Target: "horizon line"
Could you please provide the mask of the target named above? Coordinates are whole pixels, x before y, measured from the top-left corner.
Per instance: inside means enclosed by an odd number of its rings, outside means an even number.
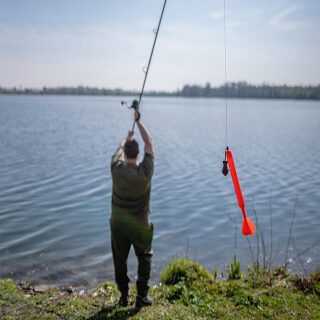
[[[106,87],[94,85],[79,84],[75,85],[66,85],[62,84],[49,86],[47,85],[36,86],[14,85],[9,86],[0,84],[0,89],[13,90],[29,90],[60,89],[64,88],[73,89],[82,88],[89,89],[108,90],[117,91],[117,90],[129,92],[140,92],[140,89],[127,89],[119,87]],[[276,87],[292,87],[290,88],[299,87],[316,87],[320,86],[320,82],[315,84],[291,84],[283,83],[279,84],[267,82],[253,83],[243,80],[237,81],[227,81],[227,85],[240,84],[259,87],[263,86]],[[205,87],[209,84],[211,88],[221,88],[225,86],[225,82],[219,85],[213,85],[208,81],[203,84],[199,84],[195,83],[191,84],[185,84],[178,88],[174,90],[158,89],[149,89],[145,92],[161,92],[172,93],[177,92],[181,90],[187,86]]]

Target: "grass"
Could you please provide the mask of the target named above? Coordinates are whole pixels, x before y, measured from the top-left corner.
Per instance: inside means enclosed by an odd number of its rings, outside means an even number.
[[[198,264],[188,259],[178,259],[173,261],[163,270],[160,285],[150,289],[150,295],[154,300],[154,306],[138,311],[134,309],[135,290],[134,286],[131,287],[129,308],[117,307],[119,294],[114,283],[110,282],[103,283],[99,287],[82,294],[76,293],[69,294],[55,289],[51,289],[43,293],[34,295],[26,294],[19,289],[13,281],[8,279],[0,280],[0,319],[8,320],[15,319],[87,319],[91,320],[108,319],[184,319],[285,319],[320,319],[320,270],[306,277],[287,274],[283,268],[270,270],[251,268],[246,275],[241,272],[239,264],[235,256],[233,263],[227,267],[228,279],[217,278],[217,270],[210,272]]]

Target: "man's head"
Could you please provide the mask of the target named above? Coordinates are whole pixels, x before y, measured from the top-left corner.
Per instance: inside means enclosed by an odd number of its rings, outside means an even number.
[[[124,148],[124,152],[127,159],[130,159],[135,160],[137,157],[139,153],[139,147],[138,142],[134,139],[130,140],[127,140],[125,143]]]

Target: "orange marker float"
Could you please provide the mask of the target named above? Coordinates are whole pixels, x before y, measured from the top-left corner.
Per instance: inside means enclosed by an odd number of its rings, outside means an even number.
[[[227,164],[229,167],[230,171],[235,191],[238,203],[243,215],[242,230],[242,234],[246,236],[255,234],[255,227],[253,223],[250,218],[247,217],[245,209],[245,204],[241,189],[240,184],[238,177],[231,150],[227,147],[225,153],[225,161],[223,161],[223,167],[222,171],[225,176],[227,175],[228,171]]]

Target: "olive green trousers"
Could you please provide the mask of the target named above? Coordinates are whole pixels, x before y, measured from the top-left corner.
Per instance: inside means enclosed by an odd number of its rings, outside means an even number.
[[[152,257],[153,253],[152,249],[153,231],[153,224],[143,219],[142,220],[131,214],[121,213],[116,214],[112,214],[110,221],[111,235],[111,241],[116,283],[120,292],[125,294],[128,292],[130,279],[127,274],[128,265],[127,261],[131,245],[133,246],[138,260],[138,275],[136,283],[138,295],[146,296],[149,288],[148,283],[150,278]]]

